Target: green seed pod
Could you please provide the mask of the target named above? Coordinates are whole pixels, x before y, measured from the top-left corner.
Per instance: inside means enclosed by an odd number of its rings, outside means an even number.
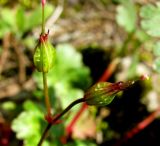
[[[55,61],[55,58],[56,54],[55,49],[52,45],[47,39],[47,35],[49,34],[44,34],[46,35],[40,36],[40,38],[39,43],[36,48],[33,58],[34,64],[38,71],[41,72],[45,72],[45,73],[49,71],[53,66]]]
[[[134,83],[133,81],[129,81],[127,82],[120,82],[114,83],[104,82],[100,82],[94,85],[90,88],[87,91],[84,96],[85,100],[85,101],[88,105],[103,106],[107,105],[111,103],[118,92],[122,91]]]
[[[85,94],[85,100],[88,105],[93,105],[100,106],[109,105],[107,104],[111,103],[115,96],[117,92],[113,91],[115,92],[111,91],[113,92],[110,91],[110,87],[112,83],[105,82],[101,82],[99,83],[98,83],[91,87]]]

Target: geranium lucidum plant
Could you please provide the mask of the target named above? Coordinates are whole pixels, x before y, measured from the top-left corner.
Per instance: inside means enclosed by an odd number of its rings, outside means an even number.
[[[36,47],[35,53],[33,58],[35,67],[36,67],[39,72],[42,72],[43,76],[44,94],[45,98],[45,102],[47,110],[47,114],[45,117],[46,121],[47,119],[48,124],[42,135],[40,140],[37,146],[41,146],[43,142],[46,137],[47,133],[51,127],[53,125],[59,123],[59,119],[74,106],[79,103],[84,102],[88,105],[100,106],[104,106],[110,104],[113,100],[117,93],[124,90],[130,86],[135,83],[135,81],[119,82],[116,83],[102,82],[97,83],[87,90],[82,98],[80,98],[74,101],[60,113],[54,116],[52,115],[51,110],[50,100],[48,95],[47,76],[48,71],[53,67],[55,58],[55,50],[53,46],[51,44],[48,39],[49,32],[45,33],[44,11],[44,8],[46,1],[42,0],[42,31],[40,35],[38,43]],[[144,76],[139,79],[143,80],[149,78],[146,76]]]

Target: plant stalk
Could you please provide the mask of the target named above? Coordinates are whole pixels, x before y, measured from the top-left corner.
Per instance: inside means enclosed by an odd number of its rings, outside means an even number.
[[[48,93],[48,89],[47,78],[47,73],[43,72],[42,75],[43,73],[43,82],[44,90],[45,102],[47,110],[48,115],[51,115],[51,108],[50,101]]]
[[[66,113],[74,106],[79,103],[84,102],[85,102],[85,98],[82,98],[78,99],[72,102],[69,106],[64,109],[61,113],[54,117],[51,123],[48,123],[48,124],[43,133],[39,142],[37,146],[41,146],[44,140],[47,136],[47,134],[52,125],[52,124],[56,123],[57,119],[58,120]]]
[[[44,90],[45,102],[47,110],[47,114],[50,115],[51,115],[51,107],[48,93],[48,89],[47,78],[47,73],[43,72],[42,71],[43,79],[43,84]],[[42,2],[42,29],[41,27],[42,31],[41,29],[42,32],[41,33],[42,35],[45,34],[45,15],[44,10],[45,12],[45,1],[44,0],[40,1]],[[41,54],[42,58],[41,56],[42,62],[42,67],[43,65],[43,60],[44,62],[43,57],[43,51],[41,47]]]
[[[42,29],[41,27],[42,31],[41,29],[42,32],[40,33],[44,34],[45,32],[45,12],[44,14],[45,8],[45,4],[42,3]]]

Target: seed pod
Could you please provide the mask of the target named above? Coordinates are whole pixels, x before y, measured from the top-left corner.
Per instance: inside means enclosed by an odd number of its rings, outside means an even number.
[[[85,101],[88,105],[103,106],[107,105],[111,103],[118,92],[122,91],[134,83],[133,81],[129,81],[124,83],[122,82],[113,83],[105,82],[100,82],[94,85],[86,92],[84,96],[85,100]]]
[[[50,42],[49,43],[47,36],[48,38],[48,34],[44,34],[46,35],[41,35],[40,38],[39,42],[36,48],[33,59],[35,67],[36,67],[39,72],[45,72],[45,73],[49,71],[49,68],[50,70],[53,66],[55,61],[55,58],[56,54],[55,49]]]

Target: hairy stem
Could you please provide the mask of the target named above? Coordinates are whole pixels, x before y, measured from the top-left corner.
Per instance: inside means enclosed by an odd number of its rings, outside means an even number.
[[[44,131],[38,144],[38,146],[41,146],[43,142],[46,137],[48,132],[52,125],[52,124],[56,123],[57,119],[58,120],[66,113],[74,106],[79,103],[84,102],[85,102],[85,99],[83,98],[79,98],[81,99],[78,99],[74,101],[67,107],[59,114],[56,116],[55,115],[55,119],[54,117],[51,123],[48,123],[48,124]]]

